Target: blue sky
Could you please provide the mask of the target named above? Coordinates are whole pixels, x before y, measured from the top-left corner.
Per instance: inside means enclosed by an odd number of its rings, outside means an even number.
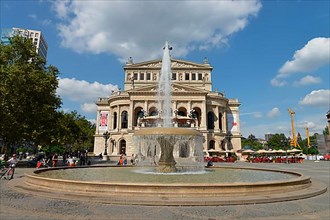
[[[166,40],[173,46],[172,57],[202,63],[204,57],[208,57],[210,63],[213,67],[213,90],[224,91],[228,98],[238,98],[241,103],[240,110],[241,134],[246,137],[250,134],[263,138],[265,133],[283,133],[289,136],[291,129],[290,117],[287,108],[295,111],[296,130],[305,136],[305,126],[309,127],[310,133],[321,133],[327,124],[325,115],[330,108],[329,69],[330,50],[329,35],[329,18],[330,6],[328,0],[306,1],[302,0],[274,1],[142,1],[52,1],[42,0],[29,1],[1,0],[1,28],[17,27],[42,31],[48,45],[47,63],[59,68],[61,74],[58,92],[63,101],[62,108],[66,111],[76,110],[90,120],[95,120],[96,114],[94,101],[99,97],[107,97],[113,89],[123,88],[124,74],[122,67],[130,56],[137,62],[161,58],[162,48]]]

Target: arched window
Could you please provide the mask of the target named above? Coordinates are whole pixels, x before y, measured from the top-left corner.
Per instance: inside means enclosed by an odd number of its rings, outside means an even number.
[[[210,140],[209,143],[209,145],[208,150],[213,149],[214,151],[215,147],[215,141],[214,140]]]
[[[196,108],[192,108],[195,110],[193,114],[194,114],[194,117],[196,117],[198,122],[198,128],[200,126],[201,122],[201,109],[197,107],[194,107]]]
[[[119,150],[120,154],[122,154],[126,155],[126,141],[125,140],[121,140],[120,143],[120,152]]]
[[[135,109],[134,114],[134,120],[133,118],[134,122],[134,126],[137,126],[137,123],[139,118],[143,118],[144,114],[143,109],[140,107],[139,107]]]
[[[178,115],[181,116],[187,116],[187,112],[186,108],[182,107],[181,106],[178,110]]]
[[[128,115],[127,111],[123,111],[121,115],[121,128],[123,129],[128,127]]]
[[[114,112],[113,117],[113,129],[116,129],[117,127],[117,112]]]
[[[152,116],[157,116],[158,114],[157,109],[155,107],[151,107],[149,110],[149,115]]]
[[[207,129],[214,129],[214,114],[211,110],[210,112],[208,112],[207,117],[208,121],[207,119]]]
[[[223,117],[222,113],[219,113],[219,121],[218,119],[219,123],[219,129],[222,130],[223,130],[222,127],[222,115]]]

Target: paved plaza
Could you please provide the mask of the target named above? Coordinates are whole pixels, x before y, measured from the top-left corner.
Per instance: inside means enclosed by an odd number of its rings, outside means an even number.
[[[63,199],[57,199],[41,197],[31,194],[25,194],[10,188],[11,181],[22,181],[24,177],[24,173],[34,169],[28,168],[17,168],[15,179],[10,181],[2,179],[0,181],[1,196],[0,217],[1,220],[20,219],[42,220],[69,219],[91,219],[95,220],[108,219],[205,219],[209,220],[220,219],[289,219],[293,220],[302,219],[330,219],[330,203],[329,190],[324,194],[311,198],[285,202],[261,204],[245,205],[215,206],[150,206],[114,205],[82,200],[69,200],[63,194]],[[312,181],[318,181],[330,186],[330,161],[305,161],[301,164],[254,164],[243,162],[229,164],[221,163],[220,166],[247,167],[252,167],[287,170],[301,173],[312,177]]]

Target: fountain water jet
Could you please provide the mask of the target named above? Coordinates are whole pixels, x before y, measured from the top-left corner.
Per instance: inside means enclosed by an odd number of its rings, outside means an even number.
[[[149,163],[157,165],[157,172],[168,173],[177,172],[178,170],[176,166],[177,163],[173,154],[175,151],[176,158],[186,163],[178,164],[183,171],[185,167],[189,167],[189,171],[199,171],[204,168],[203,163],[203,157],[202,142],[203,138],[198,131],[186,128],[172,128],[172,114],[171,107],[172,103],[171,94],[172,85],[171,76],[171,67],[170,50],[171,48],[166,41],[163,53],[162,64],[158,86],[157,96],[158,104],[158,114],[159,116],[158,127],[154,128],[143,128],[135,132],[133,139],[138,149],[136,152],[140,161],[149,161]],[[186,160],[180,159],[180,156],[184,156]],[[182,153],[182,151],[187,151],[189,148],[189,152]],[[188,149],[183,149],[186,145]]]
[[[159,115],[162,115],[163,119],[162,123],[162,127],[170,127],[172,126],[171,113],[171,106],[172,102],[171,93],[171,84],[172,86],[171,75],[172,75],[171,71],[170,48],[168,44],[168,42],[165,43],[165,44],[162,61],[162,65],[160,75],[160,79],[158,85],[157,97],[158,103],[158,109]]]

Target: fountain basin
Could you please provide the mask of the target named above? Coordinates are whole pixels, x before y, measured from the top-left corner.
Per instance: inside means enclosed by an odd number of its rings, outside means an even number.
[[[102,182],[97,180],[91,181],[82,181],[66,179],[60,179],[52,177],[43,177],[42,173],[52,172],[55,169],[45,169],[26,174],[25,181],[29,190],[36,190],[49,196],[60,195],[66,195],[72,198],[86,198],[89,200],[96,200],[101,202],[117,204],[144,205],[213,205],[236,204],[246,204],[284,201],[311,197],[322,193],[327,190],[325,186],[313,186],[309,177],[296,173],[284,171],[244,168],[235,168],[215,167],[210,171],[225,169],[245,171],[279,173],[283,174],[289,178],[266,181],[242,182],[211,182],[207,181],[201,182],[176,182],[168,183],[164,180],[162,175],[158,175],[159,182],[136,181],[128,177],[132,181],[112,181]],[[98,167],[86,168],[59,168],[64,174],[66,170],[78,169],[86,173],[92,172]],[[120,170],[131,169],[130,167],[112,167],[108,169]]]
[[[191,163],[196,165],[196,169],[201,169],[200,165],[203,159],[202,144],[202,135],[197,131],[193,129],[182,128],[172,127],[156,127],[154,128],[145,128],[136,131],[134,135],[134,139],[139,150],[138,150],[137,154],[140,159],[148,157],[153,159],[155,165],[157,163],[157,171],[161,173],[170,173],[178,171],[176,165],[177,163],[174,157],[173,152],[176,144],[180,143],[190,143],[189,155],[184,156],[191,159]],[[157,145],[154,143],[158,143],[160,151],[160,156],[157,155]],[[156,163],[156,158],[160,158]],[[151,148],[152,144],[156,147]],[[194,147],[190,146],[194,144]]]

